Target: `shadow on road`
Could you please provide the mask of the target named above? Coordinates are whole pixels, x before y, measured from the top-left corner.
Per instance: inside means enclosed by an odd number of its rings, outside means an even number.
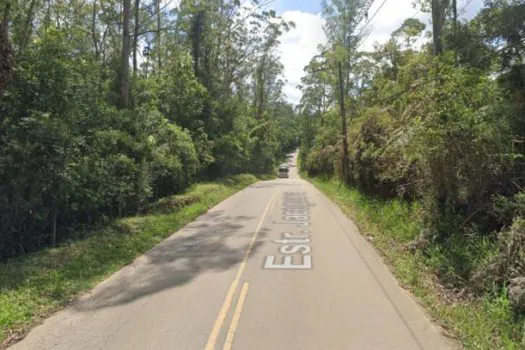
[[[170,237],[145,254],[131,265],[127,266],[118,273],[98,286],[91,295],[79,301],[74,307],[80,311],[86,311],[126,304],[166,289],[179,286],[189,282],[198,275],[207,271],[222,271],[230,268],[242,261],[249,245],[253,234],[253,225],[247,228],[248,223],[257,217],[241,216],[227,216],[220,212],[207,214],[185,228],[185,234]],[[263,245],[261,238],[265,238],[267,230],[262,229],[259,233],[259,238],[251,251],[250,257]]]

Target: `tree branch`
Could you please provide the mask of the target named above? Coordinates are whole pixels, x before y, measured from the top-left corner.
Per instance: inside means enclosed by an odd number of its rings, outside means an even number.
[[[168,27],[163,27],[165,28],[155,29],[147,30],[140,32],[136,33],[137,37],[145,34],[152,33],[158,33],[160,31],[165,31],[171,29]]]

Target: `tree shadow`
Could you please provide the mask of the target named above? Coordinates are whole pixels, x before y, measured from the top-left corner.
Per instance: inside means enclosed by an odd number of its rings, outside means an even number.
[[[226,216],[221,211],[207,214],[187,226],[180,235],[172,236],[159,244],[135,261],[107,280],[96,287],[92,294],[80,300],[73,308],[82,311],[94,310],[126,304],[161,291],[186,284],[202,273],[210,271],[226,271],[243,260],[253,235],[253,229],[247,226],[249,221],[257,217],[247,216]],[[256,253],[263,244],[260,239],[252,247],[250,256]],[[267,234],[267,230],[261,230],[258,238],[264,238]]]

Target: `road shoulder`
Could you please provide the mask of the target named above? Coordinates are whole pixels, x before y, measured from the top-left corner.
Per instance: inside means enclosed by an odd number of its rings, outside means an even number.
[[[316,186],[316,182],[306,177],[305,181],[312,185],[324,201],[340,227],[345,233],[349,241],[358,253],[368,269],[377,281],[383,292],[413,335],[418,341],[423,349],[439,349],[443,348],[458,349],[462,348],[456,337],[443,327],[439,319],[433,316],[424,303],[403,284],[398,280],[399,266],[393,266],[383,251],[374,245],[375,241],[371,236],[362,234],[362,229],[369,228],[356,220],[355,213],[352,213],[350,208],[346,207],[340,202],[334,200],[329,191],[323,191],[322,187]],[[402,254],[411,254],[405,250]]]

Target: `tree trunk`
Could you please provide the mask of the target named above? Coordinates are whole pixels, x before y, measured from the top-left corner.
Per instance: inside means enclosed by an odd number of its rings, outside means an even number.
[[[11,54],[12,53],[11,46],[9,40],[9,30],[8,32],[9,18],[10,4],[11,3],[7,2],[4,7],[4,11],[2,20],[0,24],[0,97],[2,96],[5,89],[10,76],[12,67]]]
[[[156,33],[157,37],[157,68],[159,72],[162,67],[162,44],[161,23],[161,13],[160,8],[161,0],[157,0],[156,4],[157,24],[157,29]]]
[[[56,200],[53,200],[53,212],[52,225],[51,240],[51,244],[54,248],[56,246],[57,240],[57,209]]]
[[[100,58],[100,53],[98,43],[96,24],[97,14],[97,1],[95,0],[93,1],[92,22],[91,27],[93,43],[95,52],[95,56],[97,60]]]
[[[134,25],[133,46],[133,75],[135,76],[137,72],[138,67],[137,58],[138,43],[139,25],[139,20],[140,0],[135,0],[135,10],[134,15],[135,13]]]
[[[439,0],[432,0],[432,10],[433,42],[433,52],[435,56],[440,55],[442,51],[441,40],[441,30],[439,18]]]
[[[204,28],[205,14],[204,10],[199,10],[194,16],[192,20],[191,31],[191,37],[190,37],[192,49],[192,54],[194,62],[194,72],[196,77],[198,81],[202,83],[200,60],[201,62],[201,41]]]
[[[44,19],[44,29],[48,29],[51,23],[51,0],[47,0],[47,6],[46,13]]]
[[[229,87],[230,87],[233,81],[233,78],[231,73],[230,72],[230,46],[226,45],[224,54],[225,56],[223,67],[224,67],[223,72],[223,86],[222,91],[229,95],[231,90]],[[231,24],[228,28],[228,32],[226,41],[227,43],[231,43]]]
[[[130,20],[131,0],[123,0],[123,19],[122,42],[121,60],[120,81],[120,108],[129,108],[129,61],[130,39]]]
[[[146,59],[145,70],[145,78],[148,79],[149,67],[149,57],[151,56],[147,55]]]
[[[338,78],[339,100],[340,112],[342,127],[342,136],[343,140],[342,147],[342,173],[343,179],[346,184],[350,184],[349,167],[348,142],[347,122],[346,115],[345,101],[344,84],[342,64],[341,62],[338,62]]]
[[[445,17],[445,11],[449,4],[449,0],[432,0],[432,14],[433,36],[433,51],[435,56],[441,55],[443,51],[442,35],[442,31],[444,23]]]
[[[223,23],[224,11],[224,0],[221,0],[219,5],[220,9],[220,13],[218,23],[218,27],[221,28],[218,32],[217,45],[215,49],[215,56],[213,62],[213,68],[212,68],[215,72],[219,71],[219,64],[222,51],[223,53],[222,47],[222,43],[223,33],[224,33],[226,29],[222,27]]]
[[[36,0],[32,0],[27,11],[26,18],[26,20],[19,43],[18,48],[18,54],[21,54],[27,46],[28,43],[32,33],[33,25],[33,20],[34,8],[36,4]]]
[[[459,41],[458,30],[458,21],[457,4],[457,0],[452,0],[453,20],[454,35],[455,47],[456,48],[455,53],[455,62],[457,65],[458,61],[458,50],[456,50],[460,47],[458,45]]]
[[[458,27],[458,19],[457,4],[457,0],[452,0],[453,19],[454,30],[454,34],[456,37],[457,40],[457,36],[458,32],[457,33]]]
[[[267,56],[264,55],[260,64],[256,71],[255,85],[256,89],[255,94],[256,116],[259,121],[262,117],[264,112],[265,94],[265,79],[264,72],[266,65],[266,60]]]

